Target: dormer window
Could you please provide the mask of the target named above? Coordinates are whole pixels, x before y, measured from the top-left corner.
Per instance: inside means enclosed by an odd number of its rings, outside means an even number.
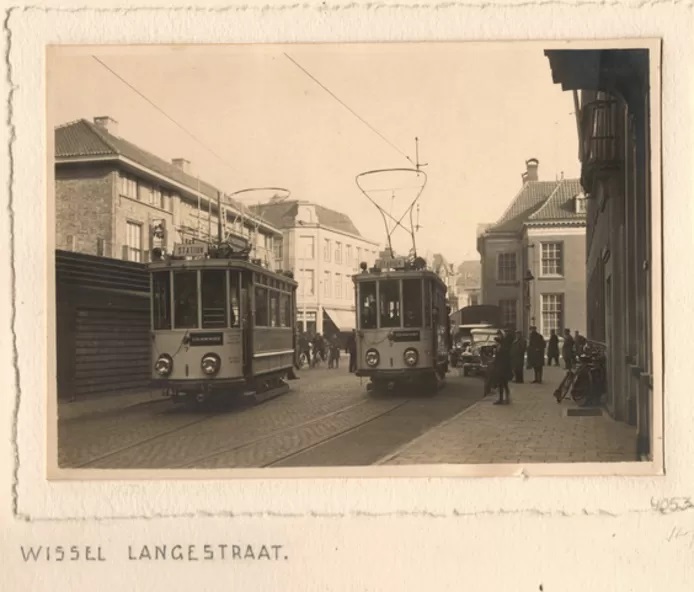
[[[578,214],[586,214],[586,199],[584,194],[579,194],[574,198],[575,206],[575,212]]]

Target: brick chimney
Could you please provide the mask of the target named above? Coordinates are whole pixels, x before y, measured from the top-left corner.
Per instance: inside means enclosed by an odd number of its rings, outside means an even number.
[[[191,165],[190,161],[184,158],[172,158],[172,164],[186,173],[190,173],[191,169]]]
[[[105,131],[112,135],[117,136],[118,130],[118,122],[110,117],[108,116],[101,116],[97,117],[94,117],[94,124]]]
[[[528,181],[538,181],[538,170],[539,162],[536,158],[532,158],[526,161],[526,165],[527,175],[525,179]]]

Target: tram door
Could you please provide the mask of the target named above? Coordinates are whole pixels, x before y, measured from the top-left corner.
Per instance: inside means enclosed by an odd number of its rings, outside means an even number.
[[[246,378],[251,378],[253,370],[253,328],[254,324],[253,319],[250,293],[251,285],[249,273],[241,273],[240,315],[242,320],[242,337],[243,373]]]

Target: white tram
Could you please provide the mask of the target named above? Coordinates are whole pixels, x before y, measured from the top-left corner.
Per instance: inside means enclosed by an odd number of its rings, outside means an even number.
[[[391,390],[400,385],[407,384],[419,387],[431,394],[442,385],[448,370],[448,355],[450,347],[450,324],[446,301],[446,286],[434,272],[424,269],[424,261],[418,258],[412,263],[403,259],[379,260],[375,267],[368,271],[362,263],[362,273],[352,276],[355,284],[357,319],[357,376],[370,378],[369,390],[378,391]]]
[[[240,395],[262,400],[288,391],[286,377],[292,377],[295,364],[295,297],[297,284],[289,274],[275,273],[250,260],[246,248],[234,249],[229,245],[210,245],[200,243],[192,245],[176,245],[173,256],[148,264],[151,277],[152,367],[153,384],[163,389],[165,395],[176,401],[186,400],[201,403],[213,395]]]

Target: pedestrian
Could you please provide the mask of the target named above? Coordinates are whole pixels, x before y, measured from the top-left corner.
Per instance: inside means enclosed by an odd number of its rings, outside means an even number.
[[[524,364],[527,345],[521,331],[516,331],[515,337],[513,342],[511,345],[511,355],[514,378],[514,382],[519,383],[524,383]]]
[[[309,366],[311,361],[310,351],[309,340],[306,333],[302,332],[298,339],[298,345],[300,366],[304,366],[303,365],[302,357],[305,361],[305,365]]]
[[[339,369],[340,348],[339,347],[338,336],[335,334],[329,344],[329,368]]]
[[[559,339],[554,328],[550,332],[550,337],[548,341],[547,354],[547,365],[552,367],[552,361],[554,360],[556,366],[559,366]]]
[[[498,335],[495,339],[497,346],[493,364],[493,369],[495,383],[499,388],[499,399],[493,403],[496,405],[510,403],[510,396],[509,381],[512,376],[512,365],[510,344],[507,338],[503,335]]]
[[[325,345],[323,338],[320,333],[316,333],[312,341],[313,349],[313,354],[312,367],[317,366],[320,360],[325,359],[325,355],[324,351]]]
[[[531,383],[538,384],[542,384],[545,347],[545,341],[542,335],[538,333],[535,326],[531,326],[528,347],[528,363],[533,370],[535,378]]]
[[[586,338],[580,334],[578,330],[576,330],[574,336],[574,346],[576,358],[577,357],[582,354],[587,342]]]
[[[573,338],[572,338],[570,329],[564,329],[564,342],[562,348],[562,355],[565,365],[565,370],[571,370],[573,367],[574,356],[575,354],[574,347],[575,343]]]
[[[357,360],[357,356],[356,329],[353,329],[347,341],[346,347],[346,351],[349,355],[349,372],[351,373],[356,372]]]

